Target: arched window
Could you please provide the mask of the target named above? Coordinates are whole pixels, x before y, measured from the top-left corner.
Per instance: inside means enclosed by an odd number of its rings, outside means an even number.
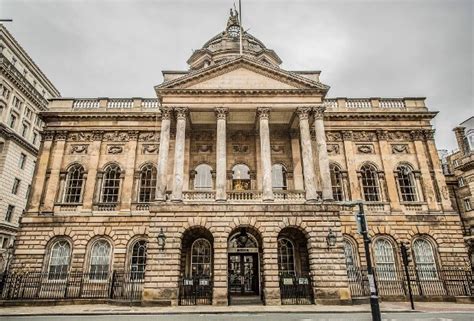
[[[334,200],[337,201],[342,201],[344,200],[343,191],[343,185],[342,178],[341,169],[337,164],[331,163],[329,169],[330,167],[330,174],[333,193]]]
[[[238,164],[233,167],[232,171],[232,175],[233,189],[236,190],[249,190],[250,188],[250,172],[249,167],[243,164]]]
[[[278,241],[278,261],[279,273],[283,275],[295,275],[295,265],[294,246],[292,242],[288,239],[284,238],[280,238]]]
[[[120,188],[121,180],[121,168],[117,165],[113,164],[108,166],[107,166],[104,172],[102,188],[102,193],[101,202],[106,203],[117,203],[119,199]]]
[[[69,242],[65,240],[58,240],[52,245],[51,249],[49,262],[48,267],[48,278],[52,280],[57,280],[66,279],[69,268],[71,253],[71,248]]]
[[[345,238],[344,238],[343,242],[346,264],[348,272],[352,272],[358,270],[357,250],[353,242]]]
[[[417,238],[413,243],[413,249],[414,259],[418,276],[422,280],[438,279],[438,276],[436,262],[433,248],[432,244],[428,241],[421,238]]]
[[[139,202],[147,203],[155,199],[155,195],[157,180],[157,172],[156,167],[151,164],[147,164],[147,165],[141,168],[140,175]]]
[[[134,243],[132,247],[130,266],[131,278],[134,279],[143,279],[145,271],[146,266],[147,248],[147,244],[145,240],[139,240]]]
[[[362,185],[364,197],[365,201],[372,201],[377,202],[381,200],[380,193],[378,173],[376,167],[370,164],[366,164],[362,166],[360,171],[361,175]]]
[[[384,280],[396,280],[396,265],[393,245],[390,241],[384,238],[378,238],[374,244],[374,250],[376,267],[376,271],[379,279]]]
[[[66,180],[66,186],[63,199],[64,203],[80,203],[82,200],[82,192],[84,180],[84,170],[83,166],[77,164],[70,167],[67,173]]]
[[[194,189],[198,190],[201,189],[212,189],[212,168],[210,165],[206,164],[199,164],[195,169],[196,175],[195,173],[194,185]]]
[[[197,276],[201,276],[210,277],[211,273],[211,245],[209,241],[203,238],[200,238],[193,242],[191,252],[191,273],[193,277]]]
[[[271,169],[272,173],[272,188],[278,190],[286,190],[287,188],[287,173],[286,169],[283,165],[279,164],[274,164]]]
[[[100,280],[107,279],[108,277],[110,263],[111,251],[111,247],[109,242],[103,239],[96,241],[93,245],[91,249],[90,260],[90,269],[89,271],[90,275],[90,279],[96,280]]]
[[[415,180],[412,168],[406,165],[399,165],[396,170],[397,174],[397,178],[400,195],[403,202],[413,202],[417,201],[417,196],[415,184]]]

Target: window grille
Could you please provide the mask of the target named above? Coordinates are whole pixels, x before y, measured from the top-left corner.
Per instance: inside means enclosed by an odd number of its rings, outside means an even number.
[[[283,165],[279,164],[274,164],[272,167],[271,171],[272,175],[272,188],[278,190],[286,190],[287,188],[287,173],[286,169]]]
[[[196,175],[195,173],[194,184],[194,189],[198,190],[199,189],[212,189],[212,167],[206,164],[199,164],[195,169]]]
[[[397,180],[398,182],[400,195],[403,202],[413,202],[417,201],[417,196],[414,176],[413,172],[411,168],[405,165],[397,166]]]
[[[413,243],[413,247],[414,259],[418,276],[422,280],[429,280],[438,279],[438,275],[436,263],[433,248],[430,242],[424,239],[416,239]]]
[[[207,276],[207,277],[211,276],[211,245],[209,241],[205,239],[201,238],[193,242],[191,250],[191,271],[192,277],[199,276]]]
[[[93,246],[91,251],[90,264],[90,278],[96,280],[107,279],[109,270],[110,261],[111,247],[109,243],[105,240],[100,240],[95,242]]]
[[[347,269],[349,271],[354,271],[356,270],[358,265],[357,262],[357,257],[355,253],[357,253],[357,252],[354,247],[353,243],[348,240],[345,239],[343,240],[345,257]]]
[[[83,185],[84,181],[84,168],[80,165],[73,165],[69,170],[67,174],[66,181],[66,186],[64,200],[65,203],[81,203]]]
[[[293,243],[288,239],[284,238],[280,238],[278,241],[278,261],[279,273],[285,275],[295,275],[295,266],[294,247]]]
[[[156,168],[152,164],[148,164],[141,169],[140,176],[139,202],[146,202],[144,203],[151,202],[155,198],[157,179],[157,172]]]
[[[135,242],[132,248],[130,270],[131,274],[131,278],[139,280],[144,279],[144,275],[146,266],[147,250],[147,244],[145,240],[140,240]]]
[[[341,170],[339,166],[331,162],[330,167],[330,174],[333,193],[334,200],[337,201],[342,201],[344,200],[342,184],[342,175]]]
[[[375,241],[374,248],[377,274],[380,280],[396,280],[396,266],[393,246],[392,246],[391,242],[384,238],[380,238]]]
[[[104,203],[117,203],[119,199],[119,195],[121,182],[121,171],[119,166],[115,165],[110,165],[105,169],[104,173],[102,191],[102,196],[101,201]]]
[[[48,271],[48,278],[52,280],[58,280],[66,278],[69,267],[71,250],[70,249],[70,244],[64,240],[60,240],[53,244],[51,251],[49,264]]]
[[[377,170],[373,165],[367,164],[361,168],[361,174],[362,184],[364,196],[365,201],[370,201],[377,202],[381,200],[380,194],[379,181]]]

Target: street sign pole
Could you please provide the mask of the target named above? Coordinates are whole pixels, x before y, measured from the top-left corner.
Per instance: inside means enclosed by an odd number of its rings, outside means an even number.
[[[410,259],[409,258],[408,251],[404,243],[402,242],[400,247],[401,251],[404,268],[405,272],[405,276],[407,281],[407,285],[409,294],[409,297],[411,305],[411,310],[415,310],[413,297],[411,283],[408,267]]]

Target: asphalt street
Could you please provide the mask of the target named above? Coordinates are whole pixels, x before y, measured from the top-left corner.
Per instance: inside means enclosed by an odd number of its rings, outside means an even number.
[[[287,314],[283,313],[236,313],[232,314],[178,314],[172,315],[168,314],[162,315],[89,315],[73,316],[69,315],[61,316],[8,316],[0,317],[1,321],[61,321],[65,320],[70,321],[159,321],[170,321],[222,321],[233,320],[238,321],[242,320],[255,321],[353,321],[370,321],[371,317],[369,313],[345,313],[329,314],[321,313],[315,314],[301,313],[291,313]],[[385,321],[466,321],[474,321],[474,313],[384,313],[381,318]]]

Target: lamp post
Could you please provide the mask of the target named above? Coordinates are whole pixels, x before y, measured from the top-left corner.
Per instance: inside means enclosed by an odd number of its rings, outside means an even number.
[[[367,225],[363,205],[363,201],[359,200],[360,201],[344,202],[339,203],[342,205],[349,206],[353,207],[358,206],[358,212],[356,215],[356,220],[358,228],[358,233],[362,235],[364,243],[365,254],[367,263],[367,274],[370,290],[370,300],[372,319],[374,321],[381,321],[381,314],[379,305],[379,301],[375,279],[372,264],[369,245],[371,241],[368,235]]]

